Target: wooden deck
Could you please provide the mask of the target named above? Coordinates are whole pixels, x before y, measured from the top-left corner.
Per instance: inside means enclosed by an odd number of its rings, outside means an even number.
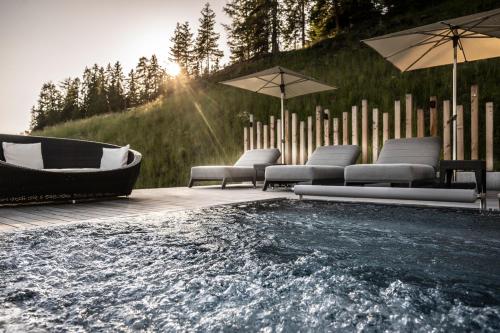
[[[83,202],[75,204],[66,203],[8,207],[0,207],[0,232],[4,232],[72,223],[77,223],[87,221],[101,221],[111,218],[133,216],[143,216],[149,214],[164,213],[201,208],[225,204],[280,198],[286,198],[299,199],[292,192],[282,191],[269,191],[263,192],[260,188],[254,189],[248,186],[241,185],[228,187],[225,191],[217,187],[209,186],[189,189],[184,187],[135,190],[130,197],[96,202]],[[325,198],[321,197],[310,197],[314,199],[343,201],[422,205],[456,207],[478,208],[480,204],[469,204],[434,202],[385,200],[379,199]],[[498,209],[497,193],[489,193],[488,208],[493,209]]]

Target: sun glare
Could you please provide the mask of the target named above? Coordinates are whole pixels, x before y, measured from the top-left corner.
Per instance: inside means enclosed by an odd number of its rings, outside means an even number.
[[[166,71],[168,75],[175,77],[179,75],[181,71],[181,67],[176,63],[168,63],[166,67]]]

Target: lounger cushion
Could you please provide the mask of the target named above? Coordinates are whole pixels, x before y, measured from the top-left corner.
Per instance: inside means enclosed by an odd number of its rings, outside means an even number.
[[[355,145],[338,145],[334,146],[326,146],[318,147],[313,153],[305,165],[337,166],[345,166],[350,165],[355,163],[359,155],[359,147]]]
[[[434,137],[425,137],[423,138],[393,139],[385,141],[376,164],[418,164],[431,166],[437,171],[439,161],[441,146],[440,138]]]
[[[191,178],[195,180],[221,180],[225,178],[228,179],[252,179],[255,175],[255,169],[252,167],[244,167],[222,166],[199,166],[191,168]]]
[[[391,183],[432,180],[435,178],[435,171],[433,167],[429,165],[419,164],[410,164],[401,163],[397,164],[373,164],[353,165],[345,168],[345,181],[348,182],[393,182]]]
[[[271,149],[255,149],[246,151],[234,165],[238,167],[252,167],[256,164],[274,164],[281,155],[278,149],[273,148]]]
[[[284,165],[282,166],[270,166],[266,168],[265,173],[266,181],[288,181],[293,182],[321,180],[337,180],[342,181],[344,174],[344,168],[339,166],[324,166],[302,165]]]
[[[2,142],[3,154],[7,163],[28,168],[35,169],[43,169],[44,166],[42,154],[42,148],[41,143],[18,143]]]
[[[43,169],[43,171],[46,171],[58,173],[80,173],[93,172],[97,172],[102,171],[102,169],[96,168],[63,168],[61,169]]]

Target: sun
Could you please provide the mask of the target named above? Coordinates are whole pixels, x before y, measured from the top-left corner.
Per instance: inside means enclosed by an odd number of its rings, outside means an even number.
[[[181,67],[176,63],[175,63],[172,62],[167,64],[166,69],[167,74],[174,77],[178,76],[181,72]]]

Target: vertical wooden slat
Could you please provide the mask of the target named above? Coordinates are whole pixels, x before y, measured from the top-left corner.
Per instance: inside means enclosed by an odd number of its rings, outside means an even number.
[[[290,119],[290,115],[288,110],[285,110],[284,114],[285,120],[284,119],[285,129],[285,163],[287,164],[291,164],[291,138]]]
[[[343,112],[342,123],[342,134],[343,138],[342,143],[344,145],[348,145],[349,143],[349,126],[348,118],[349,120],[348,113],[349,112]]]
[[[249,127],[250,144],[250,148],[251,150],[255,149],[255,123],[253,114],[250,114],[249,117],[250,125],[249,123],[250,129]]]
[[[425,127],[424,110],[422,109],[417,109],[417,136],[420,137],[420,138],[425,136]]]
[[[330,112],[327,108],[326,110],[325,108],[323,116],[324,118],[323,123],[324,121],[324,130],[323,135],[324,133],[324,137],[323,141],[325,146],[329,146],[330,144],[330,121],[331,123],[330,116]]]
[[[323,122],[322,124],[323,116],[322,107],[320,106],[316,106],[316,147],[320,147],[322,144],[322,132],[321,128],[323,127]]]
[[[276,146],[280,151],[283,157],[284,152],[282,150],[282,140],[281,123],[281,119],[277,119],[276,122],[276,134],[277,132],[276,141]],[[281,159],[280,160],[281,162]]]
[[[292,144],[292,150],[291,148],[292,154],[292,164],[295,165],[298,163],[298,141],[297,114],[292,112],[291,117],[291,124]]]
[[[385,112],[383,114],[383,145],[389,138],[389,113]]]
[[[476,161],[479,157],[478,149],[479,137],[479,110],[478,89],[478,85],[472,85],[471,88],[471,159]]]
[[[309,159],[312,154],[314,150],[314,145],[313,138],[314,140],[313,131],[313,118],[312,116],[308,116],[307,121],[307,147],[308,145],[307,159]]]
[[[351,125],[352,123],[352,128],[351,132],[352,136],[351,144],[354,145],[359,145],[358,136],[358,114],[357,116],[358,111],[358,107],[356,106],[352,106],[352,118]]]
[[[406,138],[411,138],[413,135],[412,131],[413,127],[413,122],[412,124],[413,116],[413,99],[411,94],[406,94],[405,110],[406,110],[405,118],[405,122],[406,126],[405,133]]]
[[[249,150],[249,129],[248,127],[244,127],[244,151],[247,152],[245,151]]]
[[[457,159],[460,160],[464,160],[464,115],[463,106],[461,105],[457,105]]]
[[[263,147],[264,149],[268,149],[269,147],[269,134],[268,125],[266,124],[267,125],[263,125]]]
[[[338,118],[333,118],[333,145],[339,145],[339,123]]]
[[[486,122],[485,120],[486,126],[486,165],[487,171],[493,171],[494,167],[494,157],[493,159],[494,149],[493,143],[494,135],[493,131],[494,129],[494,106],[492,102],[488,102],[486,105]]]
[[[305,123],[304,121],[300,121],[299,132],[300,150],[300,154],[299,163],[302,165],[304,165],[306,161],[306,150]]]
[[[430,136],[437,137],[438,135],[438,123],[437,102],[437,98],[436,96],[432,96],[431,98],[430,96],[430,117],[429,115],[430,121]]]
[[[372,162],[376,161],[378,157],[379,145],[379,112],[377,108],[374,108],[372,112]]]
[[[451,137],[450,128],[451,130],[450,107],[450,102],[449,100],[445,100],[444,102],[443,100],[443,159],[446,160],[450,160],[452,156]]]
[[[262,147],[262,124],[259,120],[257,123],[256,139],[257,145],[257,149],[261,149]]]
[[[394,103],[394,138],[398,139],[401,138],[401,105],[400,100],[396,100]]]
[[[368,107],[367,100],[362,100],[362,113],[361,117],[362,123],[362,163],[365,164],[368,162]]]
[[[276,141],[275,124],[275,118],[274,116],[270,116],[270,148],[276,148]]]

